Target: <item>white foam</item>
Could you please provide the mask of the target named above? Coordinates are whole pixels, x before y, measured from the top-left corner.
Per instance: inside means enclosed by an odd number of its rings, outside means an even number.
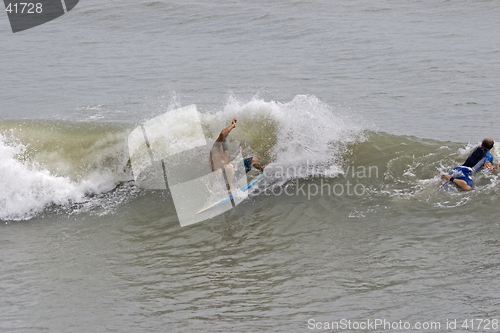
[[[24,220],[29,219],[43,211],[50,204],[63,205],[70,203],[84,202],[86,193],[99,193],[111,189],[115,186],[109,182],[104,175],[94,175],[81,182],[72,181],[68,177],[55,175],[35,163],[23,161],[22,157],[26,147],[19,143],[7,142],[6,138],[0,135],[0,215],[0,220]]]
[[[236,129],[231,132],[231,136],[237,141],[247,143],[254,152],[268,155],[273,163],[287,167],[309,166],[305,176],[336,176],[341,172],[347,144],[360,140],[363,127],[360,121],[356,122],[349,117],[344,110],[337,110],[311,95],[297,95],[291,102],[264,101],[258,97],[246,102],[242,102],[231,96],[222,111],[202,114],[202,122],[207,125],[215,138],[224,126],[229,126],[233,117],[238,119]]]

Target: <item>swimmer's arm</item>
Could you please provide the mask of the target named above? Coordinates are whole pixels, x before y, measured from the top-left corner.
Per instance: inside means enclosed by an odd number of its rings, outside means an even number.
[[[226,136],[229,134],[231,130],[235,128],[235,123],[236,125],[237,120],[238,119],[234,118],[231,124],[231,125],[226,128],[222,130],[217,139],[216,142],[223,142]]]
[[[485,168],[489,171],[492,171],[498,168],[500,164],[500,163],[498,164],[494,164],[488,161],[484,163]]]

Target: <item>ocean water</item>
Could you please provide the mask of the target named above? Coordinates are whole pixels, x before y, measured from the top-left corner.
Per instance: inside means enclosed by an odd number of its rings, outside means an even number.
[[[13,34],[6,14],[0,15],[1,78],[0,109],[0,332],[298,332],[317,331],[368,332],[403,331],[428,332],[498,332],[500,316],[500,261],[499,180],[498,172],[478,174],[475,190],[465,193],[441,184],[440,175],[461,163],[485,136],[500,140],[498,115],[500,76],[499,4],[494,1],[252,1],[85,1],[55,21]],[[236,117],[239,121],[229,138],[241,146],[244,156],[255,156],[268,165],[265,177],[250,191],[249,198],[229,211],[191,226],[181,228],[171,190],[145,190],[136,184],[129,164],[128,137],[134,128],[148,120],[195,103],[204,133],[209,142]],[[209,167],[208,155],[198,154],[199,165]],[[175,138],[182,145],[188,134]]]

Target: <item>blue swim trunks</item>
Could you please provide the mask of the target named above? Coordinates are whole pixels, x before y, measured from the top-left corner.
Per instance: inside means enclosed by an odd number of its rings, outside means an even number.
[[[251,170],[252,166],[252,161],[253,157],[249,157],[249,158],[244,159],[245,172],[247,173]]]
[[[453,169],[450,174],[453,178],[461,180],[463,180],[471,187],[473,187],[473,183],[472,174],[471,176],[472,169],[468,167],[462,166],[460,166]]]

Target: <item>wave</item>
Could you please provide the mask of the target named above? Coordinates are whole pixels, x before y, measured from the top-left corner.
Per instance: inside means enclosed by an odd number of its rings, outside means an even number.
[[[357,119],[343,110],[338,110],[322,102],[314,96],[306,95],[299,95],[289,102],[269,102],[256,98],[246,102],[241,102],[231,96],[222,111],[212,113],[208,112],[202,114],[202,121],[205,126],[207,137],[215,138],[223,127],[228,126],[233,118],[238,118],[237,127],[232,131],[229,139],[237,142],[241,145],[244,155],[249,156],[255,155],[266,163],[270,162],[277,165],[304,169],[303,177],[316,176],[337,176],[341,171],[340,167],[349,150],[349,145],[363,140],[364,127],[361,119]],[[291,179],[281,179],[285,182]]]
[[[123,128],[109,125],[82,124],[48,121],[1,121],[0,126],[0,189],[0,220],[24,220],[32,218],[51,206],[87,208],[88,210],[99,205],[99,202],[91,198],[98,194],[109,192],[115,189],[119,183],[130,180],[130,176],[123,168],[125,155],[124,144],[127,132]]]
[[[221,110],[199,110],[203,129],[209,146],[224,127],[228,126],[233,118],[238,118],[237,127],[230,133],[230,140],[240,145],[245,156],[256,156],[264,163],[269,163],[265,186],[272,187],[290,186],[299,179],[318,184],[322,182],[341,183],[354,179],[366,188],[365,193],[375,206],[385,202],[425,200],[441,185],[440,174],[461,163],[477,143],[464,144],[393,135],[367,130],[362,120],[349,110],[329,106],[313,96],[299,95],[289,102],[265,101],[257,97],[245,102],[231,96]],[[134,184],[132,174],[127,164],[128,157],[127,144],[128,135],[138,124],[96,123],[82,123],[36,120],[23,121],[5,120],[0,122],[0,220],[6,221],[30,219],[44,212],[78,213],[95,211],[99,214],[107,214],[140,191]],[[461,193],[448,191],[445,200],[435,200],[434,205],[456,206],[465,204],[472,197]],[[480,178],[478,193],[496,193],[497,176],[486,174]],[[208,166],[208,154],[202,153],[197,159]],[[366,170],[374,173],[367,175]]]
[[[350,176],[360,181],[367,189],[369,206],[386,205],[413,204],[417,202],[425,204],[424,210],[434,207],[447,208],[462,206],[479,198],[485,198],[491,195],[497,196],[500,192],[497,185],[500,183],[497,173],[483,172],[478,173],[475,178],[475,190],[470,192],[459,191],[454,185],[440,187],[443,183],[441,179],[441,175],[462,164],[467,157],[481,142],[464,143],[445,142],[408,136],[400,136],[377,132],[370,132],[366,134],[366,140],[355,145],[350,163],[357,167],[375,167],[378,172],[378,176],[365,179]],[[496,161],[500,157],[496,149],[494,153]]]

